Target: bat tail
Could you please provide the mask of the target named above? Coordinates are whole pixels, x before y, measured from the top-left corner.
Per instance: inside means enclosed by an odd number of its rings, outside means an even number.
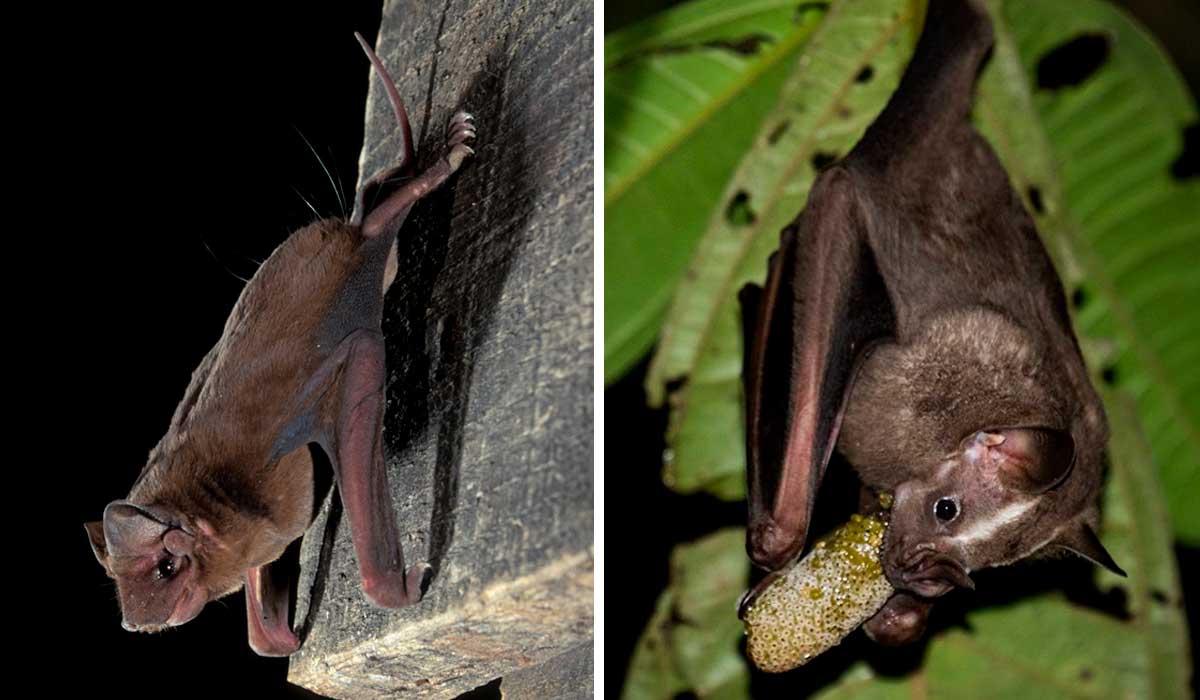
[[[413,141],[410,123],[404,103],[388,71],[371,47],[359,33],[355,32],[354,34],[381,80],[387,93],[403,137],[403,162],[404,167],[411,169],[413,162]]]
[[[994,33],[989,15],[981,0],[929,0],[923,29],[913,55],[892,98],[855,149],[857,155],[882,163],[904,159],[895,144],[908,144],[911,148],[925,149],[927,139],[941,137],[969,117],[973,92],[972,87],[982,64],[994,42]]]

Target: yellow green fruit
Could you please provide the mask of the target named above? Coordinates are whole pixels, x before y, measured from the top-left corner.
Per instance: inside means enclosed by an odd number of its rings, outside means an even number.
[[[760,593],[742,613],[748,635],[747,652],[756,667],[769,672],[783,672],[800,666],[836,644],[882,608],[894,590],[883,574],[880,554],[886,523],[874,517],[854,515],[850,521],[816,544],[810,553]]]

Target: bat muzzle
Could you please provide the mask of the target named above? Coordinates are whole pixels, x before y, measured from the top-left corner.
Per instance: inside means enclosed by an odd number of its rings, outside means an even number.
[[[949,592],[956,587],[971,589],[975,588],[967,567],[950,554],[938,550],[935,544],[928,542],[907,546],[902,542],[896,547],[886,547],[883,560],[884,572],[890,583],[898,590],[911,592],[923,598],[936,598]]]
[[[156,614],[151,605],[139,605],[133,601],[126,601],[123,607],[126,613],[122,621],[122,628],[128,631],[152,633],[162,631],[170,627],[181,625],[196,617],[203,608],[207,601],[201,589],[194,587],[186,587],[164,620],[161,612]]]

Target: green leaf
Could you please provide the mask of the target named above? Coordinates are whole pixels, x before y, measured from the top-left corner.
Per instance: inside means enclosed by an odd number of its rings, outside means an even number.
[[[798,3],[791,0],[764,0],[732,4],[719,0],[701,0],[676,7],[605,38],[605,382],[620,376],[650,349],[671,294],[708,219],[710,206],[746,148],[825,3]]]
[[[651,404],[659,405],[672,381],[687,379],[670,397],[672,414],[668,435],[669,451],[664,481],[684,493],[704,489],[733,500],[744,496],[744,465],[740,398],[741,338],[736,292],[745,282],[764,280],[768,255],[777,247],[779,231],[801,211],[818,166],[849,151],[883,106],[894,89],[911,48],[911,4],[898,0],[862,0],[833,2],[801,54],[796,69],[782,88],[776,108],[770,113],[723,194],[686,275],[677,290],[645,384]],[[724,215],[739,203],[751,213],[747,219]]]
[[[1086,302],[1076,312],[1076,329],[1097,382],[1107,375],[1136,398],[1138,417],[1161,475],[1176,536],[1192,544],[1200,544],[1200,513],[1192,504],[1200,488],[1200,366],[1195,362],[1200,345],[1200,277],[1192,271],[1200,257],[1200,180],[1176,181],[1170,175],[1171,164],[1183,149],[1183,128],[1197,119],[1196,109],[1177,73],[1153,40],[1114,8],[1096,0],[1045,3],[1034,0],[1009,0],[997,20],[1000,37],[995,65],[983,78],[975,114],[1023,194],[1036,186],[1045,212],[1035,217],[1069,294],[1079,288]],[[1106,38],[1109,51],[1107,62],[1081,84],[1052,91],[1029,91],[1039,58],[1083,34]]]
[[[742,546],[744,534],[740,527],[723,530],[696,543],[678,547],[672,555],[671,570],[672,586],[659,600],[654,614],[636,648],[622,695],[623,700],[672,700],[677,693],[690,689],[702,697],[747,697],[749,678],[745,664],[738,651],[742,625],[735,613],[737,597],[748,584],[748,569]]]

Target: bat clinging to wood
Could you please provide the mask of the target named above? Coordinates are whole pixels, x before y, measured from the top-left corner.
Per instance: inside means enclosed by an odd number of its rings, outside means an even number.
[[[328,454],[349,522],[365,594],[374,604],[391,609],[418,602],[430,566],[422,561],[406,567],[388,488],[381,436],[384,405],[384,342],[381,330],[383,296],[397,274],[395,238],[413,204],[451,176],[473,152],[467,142],[476,136],[471,116],[461,112],[450,120],[443,155],[425,172],[415,172],[411,131],[404,106],[388,73],[366,42],[356,34],[387,91],[401,132],[403,151],[400,164],[367,180],[359,190],[350,220],[323,219],[294,233],[269,257],[242,291],[219,340],[198,366],[170,424],[125,500],[109,503],[101,520],[85,524],[97,558],[117,584],[125,629],[149,632],[184,623],[196,616],[207,602],[246,587],[249,642],[259,655],[289,655],[301,645],[287,622],[290,591],[267,569],[310,524],[313,506],[313,448]]]
[[[764,286],[742,289],[749,496],[748,554],[758,566],[776,572],[795,560],[804,547],[818,488],[835,447],[857,471],[865,487],[895,495],[881,556],[884,573],[897,592],[864,627],[878,642],[903,643],[920,637],[933,599],[957,587],[972,587],[971,571],[1067,549],[1122,574],[1095,535],[1107,430],[1103,406],[1088,377],[1069,319],[1061,282],[1019,197],[994,153],[969,122],[972,87],[993,39],[988,15],[979,0],[930,0],[925,29],[896,93],[851,153],[819,176],[798,219],[783,232]]]

